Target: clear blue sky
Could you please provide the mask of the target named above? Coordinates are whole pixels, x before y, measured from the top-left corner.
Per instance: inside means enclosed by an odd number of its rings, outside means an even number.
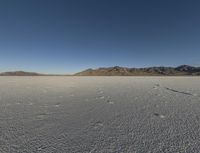
[[[200,0],[0,0],[0,71],[20,70],[41,72],[48,73],[73,73],[88,68],[92,68],[117,65],[131,67],[164,66],[177,66],[181,64],[186,64],[200,66]]]

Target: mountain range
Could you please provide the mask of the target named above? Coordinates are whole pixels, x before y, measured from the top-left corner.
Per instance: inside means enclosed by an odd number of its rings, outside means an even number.
[[[78,73],[71,75],[74,76],[185,76],[189,75],[194,76],[200,76],[200,67],[196,67],[187,65],[180,65],[182,66],[174,67],[166,67],[162,66],[158,67],[136,68],[119,67],[119,66],[103,68],[93,69],[88,69]],[[19,71],[15,71],[13,72],[6,72],[0,73],[0,76],[53,76],[50,74],[44,74],[32,72]]]
[[[81,76],[172,76],[191,75],[200,75],[200,67],[195,67],[187,65],[180,65],[182,66],[174,67],[155,67],[139,68],[135,68],[119,67],[119,66],[104,68],[92,69],[88,69],[84,71],[77,73],[74,75]]]
[[[0,76],[38,76],[43,75],[38,73],[32,72],[18,71],[13,71],[11,72],[6,72],[0,73]]]

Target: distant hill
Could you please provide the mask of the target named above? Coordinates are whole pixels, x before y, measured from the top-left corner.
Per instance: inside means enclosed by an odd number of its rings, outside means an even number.
[[[0,73],[0,76],[40,76],[44,74],[41,74],[33,72],[17,71],[14,71],[12,72],[6,72]]]
[[[195,76],[200,75],[200,67],[196,67],[185,65],[180,65],[182,66],[174,67],[157,67],[139,68],[134,68],[120,67],[118,66],[105,68],[91,69],[87,69],[87,70],[74,74],[77,76],[176,76],[189,75],[193,75]]]
[[[34,72],[16,71],[8,72],[4,72],[0,73],[0,76],[200,76],[200,67],[195,67],[187,65],[180,65],[182,66],[174,67],[162,67],[164,66],[156,67],[139,68],[135,68],[119,67],[119,66],[103,68],[93,69],[88,69],[81,72],[77,73],[73,75],[51,74],[43,74]]]

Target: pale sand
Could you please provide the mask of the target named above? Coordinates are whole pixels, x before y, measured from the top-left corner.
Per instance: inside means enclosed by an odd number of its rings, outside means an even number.
[[[84,153],[158,153],[162,152],[167,153],[194,153],[199,152],[200,148],[200,77],[0,77],[0,153]]]

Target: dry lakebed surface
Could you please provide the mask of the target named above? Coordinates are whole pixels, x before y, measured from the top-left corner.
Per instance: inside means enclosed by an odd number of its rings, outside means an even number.
[[[200,152],[200,77],[67,77],[62,76],[20,77],[6,77],[0,77],[0,153],[196,153]]]

